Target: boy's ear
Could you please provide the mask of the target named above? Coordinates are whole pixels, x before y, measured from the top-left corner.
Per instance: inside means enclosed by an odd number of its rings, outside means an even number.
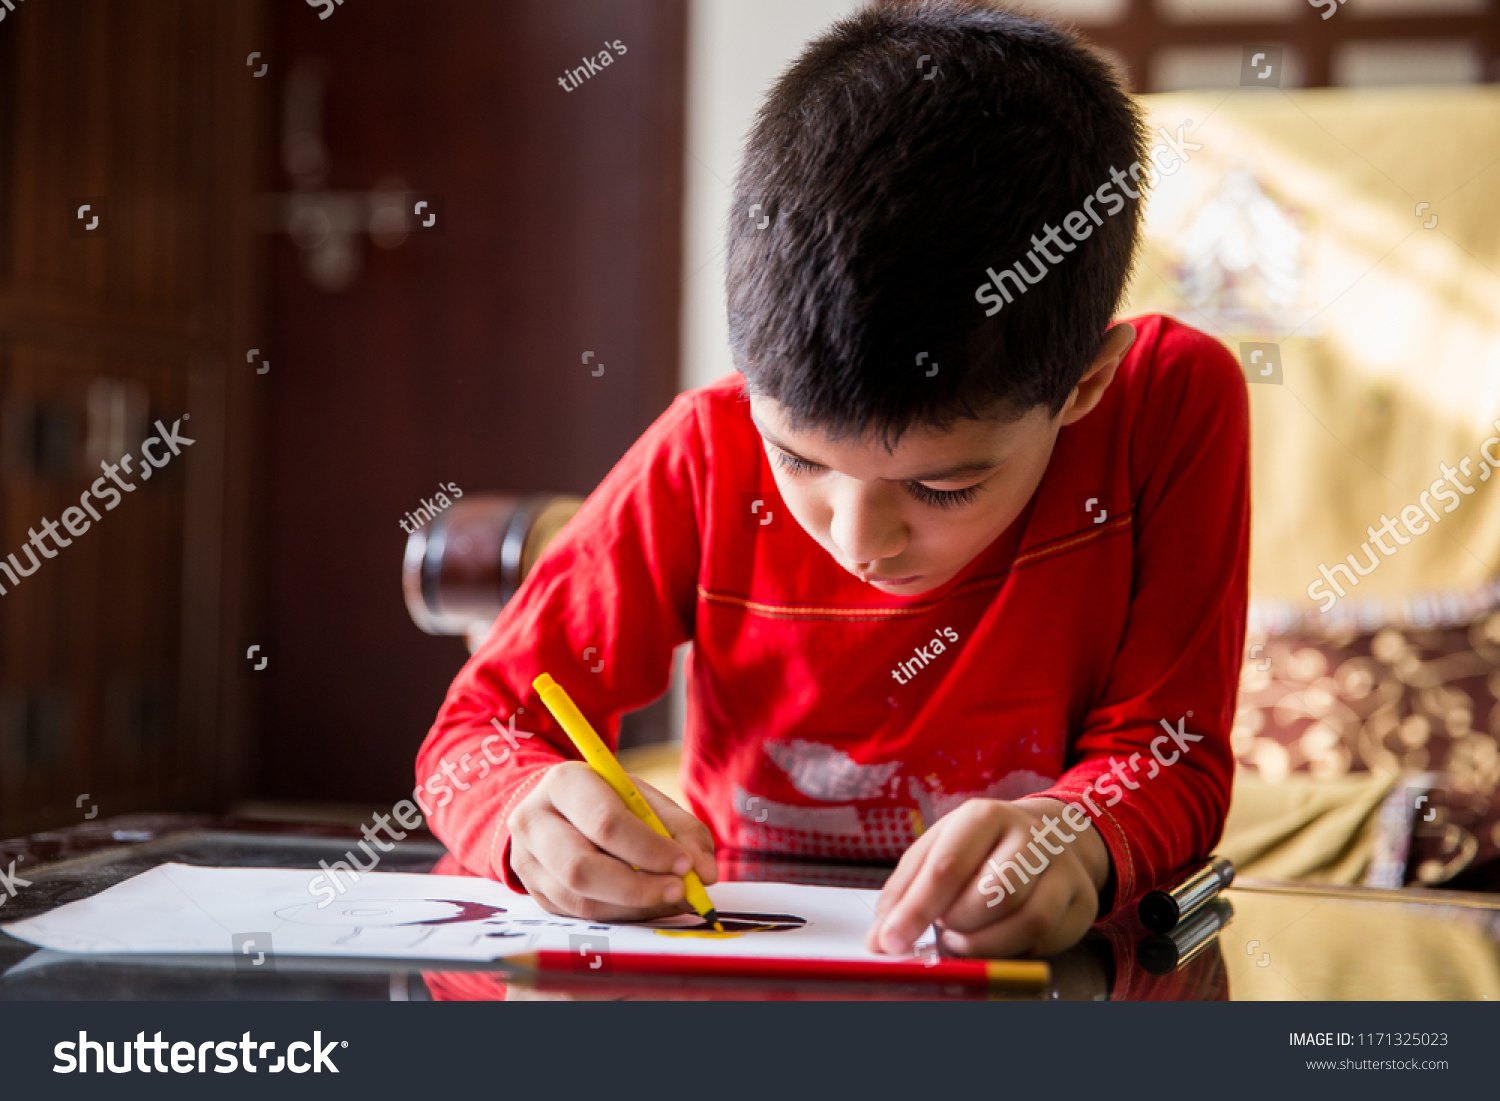
[[[1080,420],[1095,408],[1112,380],[1119,364],[1136,339],[1136,331],[1127,323],[1120,323],[1106,331],[1100,351],[1070,395],[1058,417],[1059,426],[1066,426]]]

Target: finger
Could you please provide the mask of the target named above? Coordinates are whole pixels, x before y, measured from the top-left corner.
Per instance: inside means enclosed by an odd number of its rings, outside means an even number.
[[[885,915],[879,935],[879,950],[894,955],[905,955],[931,923],[947,911],[995,845],[998,833],[1006,829],[1012,819],[1001,806],[976,800],[952,812],[953,822],[933,843],[909,887]]]
[[[968,934],[946,929],[941,937],[944,949],[956,955],[989,958],[1008,958],[1025,955],[1044,955],[1060,951],[1076,942],[1087,930],[1092,920],[1084,884],[1063,876],[1051,876],[1040,879],[1024,904],[1005,919]]]
[[[921,868],[926,856],[943,832],[948,820],[944,819],[920,836],[903,854],[896,868],[885,884],[876,905],[876,915],[881,918],[905,893]]]
[[[632,812],[606,782],[591,769],[574,769],[560,777],[550,790],[551,801],[557,812],[577,829],[580,834],[600,850],[645,871],[680,876],[693,868],[693,852],[684,844],[658,834]]]
[[[1050,955],[1065,951],[1077,943],[1089,930],[1098,916],[1098,895],[1089,885],[1078,890],[1063,917],[1054,925],[1051,935],[1043,939],[1036,949],[1037,955]]]
[[[886,882],[876,902],[874,917],[867,931],[865,940],[867,949],[880,953],[880,936],[883,931],[886,915],[902,898],[920,869],[927,854],[941,833],[946,820],[942,820],[916,840],[902,855],[896,868]]]
[[[510,857],[510,867],[521,881],[527,892],[537,903],[542,904],[545,897],[547,885],[556,885],[549,877],[545,877],[543,868],[538,860],[519,844],[513,841]]]
[[[522,859],[513,859],[513,867],[526,885],[534,902],[550,913],[596,921],[634,921],[668,916],[684,912],[685,903],[647,907],[622,906],[600,899],[587,897],[569,889],[557,879],[539,862],[528,855]],[[526,864],[526,871],[522,872],[522,864]]]
[[[958,894],[952,907],[942,918],[944,926],[960,932],[970,932],[992,925],[1018,911],[1031,895],[1042,874],[1049,870],[1053,858],[1044,851],[1039,853],[1032,845],[1025,829],[1018,829],[1006,836],[986,858],[970,885]]]
[[[557,813],[539,815],[528,827],[527,846],[551,878],[575,895],[617,905],[643,909],[679,903],[684,898],[685,888],[680,876],[637,870],[613,855],[603,852],[570,822]]]
[[[631,777],[638,789],[676,841],[687,847],[692,855],[692,867],[706,885],[717,881],[716,847],[712,833],[706,825],[655,787],[636,777]]]

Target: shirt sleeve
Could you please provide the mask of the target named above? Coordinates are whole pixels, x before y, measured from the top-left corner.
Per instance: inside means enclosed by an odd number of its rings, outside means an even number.
[[[542,672],[553,674],[613,750],[617,742],[620,715],[659,698],[669,686],[673,649],[690,637],[700,556],[699,531],[704,464],[697,406],[692,395],[681,396],[637,441],[553,541],[495,623],[487,639],[458,674],[417,756],[417,797],[433,832],[468,869],[525,890],[509,866],[507,816],[553,764],[581,758],[532,690],[532,680]]]
[[[1100,918],[1210,852],[1222,833],[1234,764],[1230,736],[1241,667],[1246,615],[1249,520],[1248,396],[1238,364],[1220,343],[1186,328],[1164,326],[1137,408],[1141,409],[1128,443],[1133,496],[1134,575],[1127,627],[1104,691],[1089,712],[1071,750],[1075,762],[1043,796],[1079,804],[1099,828],[1112,860],[1114,889],[1102,902]]]

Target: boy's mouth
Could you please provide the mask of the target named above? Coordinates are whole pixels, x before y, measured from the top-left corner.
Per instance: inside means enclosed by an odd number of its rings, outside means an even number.
[[[888,578],[866,575],[861,578],[869,583],[882,586],[901,587],[909,585],[921,580],[922,575],[912,575],[896,578]]]

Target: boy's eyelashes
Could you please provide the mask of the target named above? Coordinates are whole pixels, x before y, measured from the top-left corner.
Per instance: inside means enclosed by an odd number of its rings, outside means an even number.
[[[772,454],[782,468],[793,474],[806,474],[825,469],[819,464],[815,464],[773,447]]]
[[[954,491],[935,490],[916,482],[908,482],[904,484],[918,501],[931,506],[942,508],[954,508],[970,503],[981,489],[979,484]]]
[[[954,508],[970,503],[979,492],[982,482],[959,490],[941,490],[933,489],[919,482],[908,482],[903,483],[916,500],[930,506],[940,508]],[[812,473],[826,469],[820,464],[812,463],[774,447],[771,451],[779,465],[790,474],[799,475]]]

